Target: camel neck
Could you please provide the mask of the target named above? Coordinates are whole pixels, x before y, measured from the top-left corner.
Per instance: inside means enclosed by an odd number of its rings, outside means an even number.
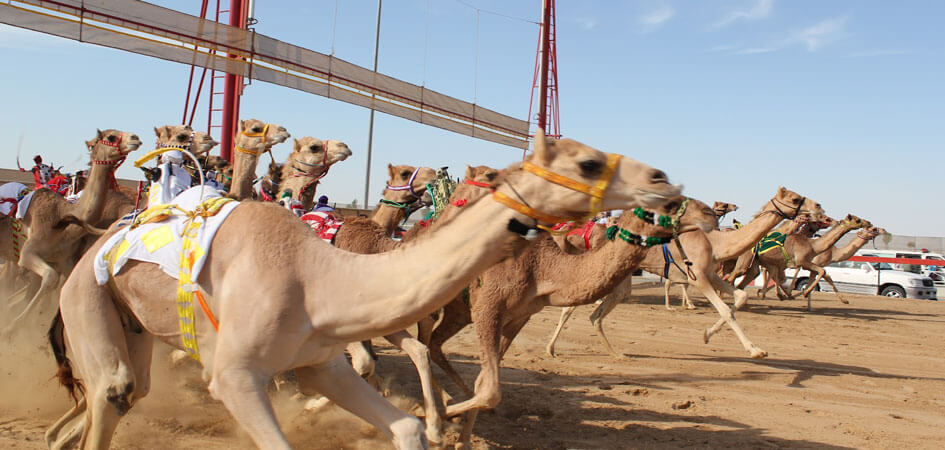
[[[733,231],[724,231],[713,230],[706,234],[711,244],[713,255],[717,261],[722,261],[737,257],[754,245],[783,219],[772,210],[765,209],[749,222],[743,226]]]
[[[839,248],[833,247],[831,254],[831,262],[843,261],[850,258],[857,251],[868,243],[869,241],[858,236],[856,237],[844,246],[845,247]]]
[[[341,311],[335,306],[306,303],[306,309],[313,312],[312,320],[322,324],[329,323],[324,329],[332,330],[333,337],[341,342],[349,342],[388,334],[402,329],[405,324],[416,322],[452,300],[481,273],[500,260],[527,244],[521,236],[508,230],[512,218],[529,225],[533,221],[487,198],[468,206],[468,210],[424,239],[405,244],[390,252],[372,255],[344,253],[326,247],[314,237],[305,241],[309,249],[298,254],[301,260],[294,266],[322,272],[321,280],[342,279],[346,282],[326,285],[308,277],[305,281],[313,284],[312,289],[319,290],[318,301],[330,302],[340,298],[352,298]],[[324,252],[334,251],[330,259]]]
[[[811,247],[816,254],[821,253],[833,247],[833,246],[841,237],[853,228],[842,222],[840,222],[825,233],[823,237],[811,240]]]
[[[283,173],[282,183],[278,190],[278,196],[281,197],[282,193],[288,190],[292,193],[292,196],[300,201],[304,211],[310,211],[314,206],[314,198],[318,184],[310,185],[316,177],[307,175],[297,176],[290,174]]]
[[[82,194],[76,205],[78,212],[77,217],[90,224],[94,224],[101,220],[110,187],[110,175],[115,170],[115,165],[92,164],[87,181]]]
[[[259,158],[258,154],[255,155],[241,152],[234,152],[233,175],[231,182],[230,196],[238,200],[244,200],[252,197],[253,185],[253,181],[255,178],[255,173]]]
[[[384,229],[386,233],[386,236],[391,236],[393,233],[397,225],[404,220],[405,216],[404,209],[381,203],[380,203],[377,208],[371,219],[376,224]]]

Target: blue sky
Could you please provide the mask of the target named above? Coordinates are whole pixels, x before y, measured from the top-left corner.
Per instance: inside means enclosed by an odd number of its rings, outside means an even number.
[[[934,1],[816,1],[738,0],[705,2],[564,0],[557,5],[558,57],[562,132],[602,150],[622,153],[667,171],[673,181],[686,184],[686,194],[710,203],[716,199],[739,204],[738,218],[745,220],[783,185],[820,201],[832,216],[854,213],[899,234],[945,236],[945,81],[945,3]],[[15,167],[16,139],[24,132],[23,161],[38,153],[73,170],[85,162],[83,142],[98,128],[118,128],[139,133],[150,147],[153,126],[180,122],[189,67],[0,25],[0,99],[0,119],[10,134],[1,146],[0,167]],[[537,37],[541,1],[435,0],[389,0],[384,4],[379,71],[522,119],[527,116]],[[308,135],[346,141],[355,155],[332,170],[318,191],[341,203],[363,198],[368,112],[358,107],[257,81],[245,90],[242,115],[282,124],[296,137]],[[294,2],[258,0],[258,32],[371,67],[376,1],[356,0]],[[387,163],[451,167],[458,176],[466,163],[504,167],[521,156],[518,150],[377,114],[370,194],[374,202],[384,183]],[[196,14],[200,2],[162,1],[161,5]],[[276,147],[276,158],[285,159],[291,145]],[[138,178],[134,169],[122,166],[120,176]]]

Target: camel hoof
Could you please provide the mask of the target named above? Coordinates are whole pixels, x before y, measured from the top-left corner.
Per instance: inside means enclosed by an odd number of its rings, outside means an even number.
[[[703,335],[704,343],[707,344],[708,344],[711,336],[710,334],[710,330],[709,329],[705,329],[707,330],[704,330]]]
[[[686,308],[688,310],[694,310],[698,309],[694,306],[696,305],[687,305]]]
[[[762,359],[768,356],[767,352],[753,345],[750,351],[750,357],[754,359]]]
[[[546,347],[546,354],[551,357],[554,358],[556,357],[553,347]]]
[[[841,298],[840,297],[840,301],[844,304],[849,304],[849,301],[845,299]]]
[[[670,311],[674,311],[677,309],[674,307],[670,306],[666,306],[666,309]]]

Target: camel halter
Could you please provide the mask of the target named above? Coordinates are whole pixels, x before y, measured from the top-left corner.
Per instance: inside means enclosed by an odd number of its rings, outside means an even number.
[[[303,193],[311,187],[317,185],[327,174],[331,166],[328,163],[328,146],[331,141],[326,139],[323,143],[323,158],[321,163],[307,163],[303,161],[294,160],[291,168],[298,172],[291,175],[294,177],[313,177],[313,179],[301,187],[296,195],[296,200],[301,200]],[[293,164],[298,163],[313,168],[310,172],[306,172]],[[315,172],[319,168],[324,168],[320,174],[316,175]]]
[[[262,137],[264,149],[260,150],[250,150],[234,144],[234,148],[236,151],[258,157],[262,152],[268,152],[273,162],[274,162],[274,158],[272,154],[270,146],[267,146],[265,137],[267,134],[270,124],[266,123],[264,126],[262,131],[258,132],[251,132],[241,131],[241,134],[246,137]]]
[[[122,139],[122,134],[118,134],[118,139],[114,142],[110,142],[106,139],[99,139],[96,144],[101,144],[115,149],[121,157],[115,160],[97,160],[93,159],[90,161],[92,165],[109,165],[113,166],[108,175],[109,186],[112,190],[117,191],[118,187],[117,181],[115,177],[115,170],[125,162],[127,157],[126,153],[122,152],[120,147]],[[88,149],[91,151],[95,144]]]
[[[788,215],[784,213],[778,205],[778,203],[784,204],[778,200],[776,204],[776,198],[771,198],[770,202],[775,209],[778,215],[784,219],[791,220],[795,219],[798,215],[803,205],[806,201],[806,197],[802,197],[798,205],[794,208],[793,215],[789,217]],[[790,206],[787,207],[790,208]]]
[[[416,197],[420,197],[420,195],[415,192],[413,187],[413,183],[419,173],[420,167],[417,167],[410,176],[406,184],[404,185],[394,186],[387,184],[385,188],[394,191],[402,191],[407,190],[411,194]]]
[[[553,183],[591,196],[589,212],[584,218],[592,217],[599,213],[605,191],[609,185],[618,165],[622,155],[609,152],[606,165],[600,177],[593,186],[572,179],[537,166],[528,161],[523,162],[522,169]],[[506,183],[509,187],[521,201],[516,200],[500,192],[493,190],[493,196],[494,200],[516,211],[543,223],[552,224],[569,221],[569,218],[558,217],[540,212],[528,205],[510,183]],[[550,227],[538,225],[545,230]]]

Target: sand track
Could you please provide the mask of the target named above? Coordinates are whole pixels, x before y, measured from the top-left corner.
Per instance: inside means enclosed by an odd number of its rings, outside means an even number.
[[[771,355],[765,360],[749,360],[731,331],[724,331],[706,346],[700,335],[718,317],[707,303],[697,301],[698,311],[665,311],[660,288],[639,289],[641,304],[619,306],[604,324],[615,347],[629,356],[616,362],[603,352],[587,319],[592,307],[579,308],[559,340],[557,359],[546,356],[543,349],[560,311],[552,307],[535,316],[509,350],[502,369],[503,399],[497,410],[479,415],[474,443],[477,447],[524,448],[732,448],[945,448],[945,359],[940,354],[945,341],[945,303],[850,295],[851,305],[841,305],[831,294],[815,293],[813,313],[806,313],[803,301],[757,301],[736,316],[750,338]],[[253,447],[220,404],[209,398],[195,368],[169,370],[156,360],[153,392],[133,409],[118,428],[114,449],[240,449]],[[0,448],[45,449],[41,436],[45,428],[69,407],[65,394],[51,381],[54,365],[40,342],[19,343],[14,347],[0,342]],[[284,393],[274,399],[281,422],[296,448],[391,448],[382,434],[333,406],[317,414],[305,413]],[[409,359],[379,342],[381,358],[379,369],[400,406],[408,409],[420,395],[418,383]],[[470,327],[448,344],[447,351],[470,385],[478,371],[474,333]],[[443,377],[439,378],[453,393],[458,392]],[[454,426],[448,439],[456,439]]]

